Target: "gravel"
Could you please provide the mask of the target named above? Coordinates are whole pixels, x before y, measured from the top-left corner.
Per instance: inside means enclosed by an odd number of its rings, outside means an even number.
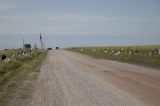
[[[30,102],[29,106],[142,106],[143,104],[134,97],[125,92],[118,88],[108,83],[107,83],[103,80],[90,72],[91,70],[96,71],[97,69],[93,67],[89,68],[84,64],[89,58],[84,58],[86,57],[79,54],[61,50],[54,51],[50,51],[48,56],[41,69],[41,71],[36,84],[34,90],[31,102]],[[75,59],[78,57],[79,61]],[[96,66],[99,67],[101,66]]]

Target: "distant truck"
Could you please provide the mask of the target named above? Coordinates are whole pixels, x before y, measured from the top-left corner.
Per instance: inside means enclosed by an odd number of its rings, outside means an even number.
[[[56,47],[56,50],[59,50],[59,47]]]

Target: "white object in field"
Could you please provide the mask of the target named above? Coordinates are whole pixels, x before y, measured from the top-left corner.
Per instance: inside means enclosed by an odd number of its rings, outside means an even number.
[[[103,51],[106,53],[108,51]]]
[[[109,54],[110,55],[114,53],[114,50]]]
[[[153,55],[151,54],[153,53],[149,52],[149,56]]]
[[[15,58],[17,56],[14,54],[10,57]]]
[[[4,63],[8,63],[10,60],[10,58],[6,58],[4,61]]]
[[[83,48],[81,48],[81,52],[83,52]]]
[[[97,50],[95,49],[91,50],[94,52]]]
[[[116,56],[120,54],[121,52],[120,51],[115,54]]]
[[[132,53],[132,51],[129,51],[129,57]]]

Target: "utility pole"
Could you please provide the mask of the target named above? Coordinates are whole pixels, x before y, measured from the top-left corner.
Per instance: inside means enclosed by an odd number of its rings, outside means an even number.
[[[43,42],[41,32],[40,34],[40,39],[41,49],[43,49]]]

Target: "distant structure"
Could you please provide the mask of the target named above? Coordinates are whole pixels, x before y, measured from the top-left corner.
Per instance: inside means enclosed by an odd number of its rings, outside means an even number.
[[[59,50],[59,47],[56,47],[56,50]]]
[[[40,32],[40,41],[41,49],[43,49],[43,45],[42,36]]]
[[[42,34],[40,32],[40,39],[41,49],[45,49],[45,46],[44,41],[42,37]]]

